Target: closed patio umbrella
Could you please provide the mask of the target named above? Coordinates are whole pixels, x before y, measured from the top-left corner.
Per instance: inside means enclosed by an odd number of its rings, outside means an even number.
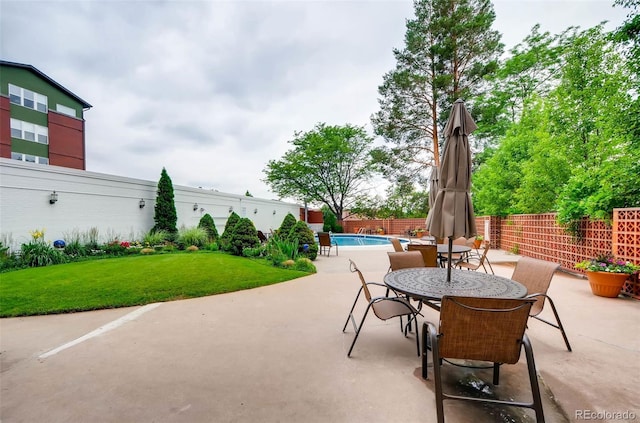
[[[437,238],[447,238],[449,247],[447,281],[451,280],[451,254],[453,239],[461,237],[469,238],[476,235],[475,218],[470,194],[471,174],[471,152],[468,141],[468,135],[475,130],[477,126],[468,112],[462,100],[458,99],[453,105],[449,119],[445,127],[444,134],[446,138],[441,163],[438,191],[433,206],[429,211],[427,218],[427,227],[431,235]]]
[[[429,182],[429,197],[428,199],[429,209],[433,208],[438,189],[439,173],[439,169],[436,165],[432,166],[431,174]]]

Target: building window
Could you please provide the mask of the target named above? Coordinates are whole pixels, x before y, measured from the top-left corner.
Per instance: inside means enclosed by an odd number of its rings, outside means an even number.
[[[11,137],[18,138],[43,144],[48,144],[48,129],[49,128],[12,118],[10,119],[11,133]]]
[[[56,107],[56,111],[61,113],[67,115],[74,117],[77,117],[76,112],[76,110],[70,107],[65,106],[57,103]]]
[[[14,152],[12,152],[11,155],[11,159],[33,163],[42,164],[49,164],[49,159],[45,157],[37,156],[33,155]]]
[[[10,102],[14,104],[19,105],[35,110],[46,113],[48,109],[47,107],[48,97],[46,96],[21,87],[10,84],[8,84],[9,92]]]

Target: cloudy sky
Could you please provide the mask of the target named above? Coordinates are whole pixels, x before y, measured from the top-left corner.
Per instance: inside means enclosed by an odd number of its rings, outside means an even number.
[[[369,118],[377,109],[377,88],[386,72],[395,66],[391,49],[402,46],[406,20],[413,17],[412,0],[298,1],[177,1],[58,1],[0,0],[0,49],[2,60],[31,64],[94,106],[86,114],[87,170],[153,181],[157,181],[164,166],[175,184],[241,194],[248,190],[256,197],[277,198],[261,180],[267,160],[280,158],[287,149],[295,131],[310,131],[318,121],[333,125],[351,124],[364,126],[371,132]],[[538,22],[542,30],[557,34],[571,25],[587,28],[607,19],[609,30],[619,26],[628,12],[605,0],[495,0],[494,5],[497,17],[494,27],[503,34],[503,41],[509,49],[522,40]]]

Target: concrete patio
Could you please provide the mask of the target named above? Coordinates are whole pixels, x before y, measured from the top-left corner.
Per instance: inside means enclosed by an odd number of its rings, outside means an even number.
[[[414,333],[405,339],[400,335],[397,319],[385,322],[369,318],[350,358],[346,354],[355,333],[350,324],[344,334],[342,328],[360,283],[348,269],[348,257],[355,261],[369,280],[381,281],[388,267],[387,248],[340,248],[340,256],[319,256],[315,275],[271,286],[229,294],[165,303],[143,309],[139,307],[82,313],[0,320],[0,422],[430,422],[436,419],[433,381],[421,379],[420,358],[416,355]],[[609,299],[593,296],[585,279],[557,271],[548,294],[555,300],[574,352],[567,351],[559,331],[533,319],[528,328],[542,385],[546,422],[589,421],[640,421],[639,384],[640,372],[640,302],[626,298]],[[507,407],[495,408],[457,402],[444,402],[447,422],[533,422],[533,412]],[[517,366],[503,366],[500,386],[493,391],[502,398],[530,400],[524,355]],[[510,276],[518,256],[494,250],[488,255],[498,275]],[[455,370],[450,383],[454,390],[462,381],[477,385],[475,377],[491,380],[489,371]],[[55,350],[101,327],[102,333]],[[425,308],[423,320],[437,321],[437,312]],[[130,318],[108,325],[124,316]],[[365,309],[362,301],[358,313]]]

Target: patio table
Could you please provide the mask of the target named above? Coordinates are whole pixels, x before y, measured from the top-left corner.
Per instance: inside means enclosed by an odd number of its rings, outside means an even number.
[[[461,296],[507,298],[524,298],[527,294],[527,288],[523,285],[510,279],[498,276],[475,271],[451,269],[451,281],[447,282],[447,269],[443,268],[409,268],[401,269],[388,273],[384,277],[384,283],[391,288],[412,298],[421,300],[425,304],[437,310],[440,308],[433,302],[439,302],[444,295]]]
[[[448,244],[437,244],[438,257],[438,261],[440,262],[441,267],[446,267],[446,263],[448,259],[449,248]],[[471,247],[457,244],[453,244],[451,249],[452,254],[460,254],[462,258],[466,258],[468,253],[471,251]]]

